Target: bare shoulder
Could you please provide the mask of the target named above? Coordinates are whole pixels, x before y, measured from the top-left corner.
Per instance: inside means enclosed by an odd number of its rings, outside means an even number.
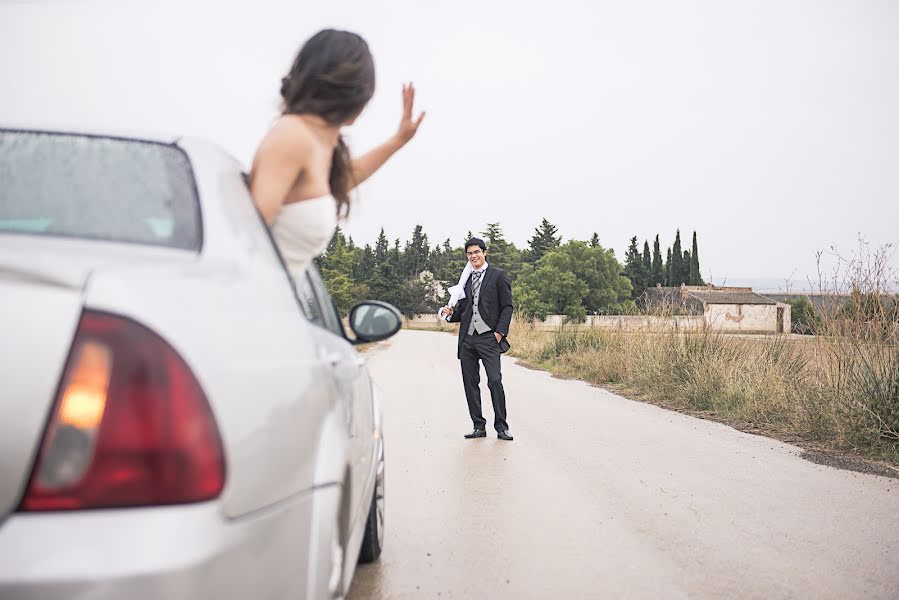
[[[268,156],[275,154],[298,159],[302,159],[307,156],[314,147],[314,139],[312,131],[302,119],[294,115],[283,115],[277,120],[266,134],[261,143],[257,154],[257,158]]]

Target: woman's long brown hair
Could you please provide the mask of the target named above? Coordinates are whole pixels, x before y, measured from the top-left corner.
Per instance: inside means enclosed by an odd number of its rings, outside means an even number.
[[[374,63],[367,44],[359,35],[350,32],[328,29],[319,32],[307,41],[300,50],[288,74],[282,81],[283,114],[312,114],[323,118],[329,126],[338,126],[357,116],[373,96],[375,85]],[[353,186],[350,155],[347,145],[341,135],[334,149],[329,177],[331,192],[337,201],[339,214],[345,216],[348,212],[350,203],[349,192]]]

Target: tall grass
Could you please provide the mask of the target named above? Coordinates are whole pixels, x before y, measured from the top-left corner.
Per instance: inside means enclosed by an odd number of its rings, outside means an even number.
[[[858,300],[822,316],[817,336],[737,336],[703,328],[687,331],[658,331],[638,332],[575,328],[543,333],[521,318],[515,320],[510,336],[513,354],[561,375],[582,379],[593,383],[617,385],[647,400],[674,408],[702,411],[727,422],[752,426],[783,436],[805,439],[823,447],[854,450],[899,462],[899,313],[884,290],[884,273],[874,276],[864,269],[848,282]]]

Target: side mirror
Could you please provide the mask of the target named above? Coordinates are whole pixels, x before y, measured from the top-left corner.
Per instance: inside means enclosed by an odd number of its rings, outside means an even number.
[[[403,323],[403,318],[398,309],[386,302],[368,300],[355,304],[351,309],[349,315],[349,325],[357,339],[357,343],[378,341],[386,339],[398,332]]]

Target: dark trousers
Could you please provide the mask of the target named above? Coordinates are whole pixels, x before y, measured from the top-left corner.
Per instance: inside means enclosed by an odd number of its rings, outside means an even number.
[[[471,418],[476,429],[486,429],[486,421],[482,414],[481,405],[479,360],[483,362],[486,373],[495,415],[494,426],[497,432],[508,430],[506,405],[500,365],[500,348],[492,331],[483,334],[465,335],[462,342],[460,359],[465,392]]]

